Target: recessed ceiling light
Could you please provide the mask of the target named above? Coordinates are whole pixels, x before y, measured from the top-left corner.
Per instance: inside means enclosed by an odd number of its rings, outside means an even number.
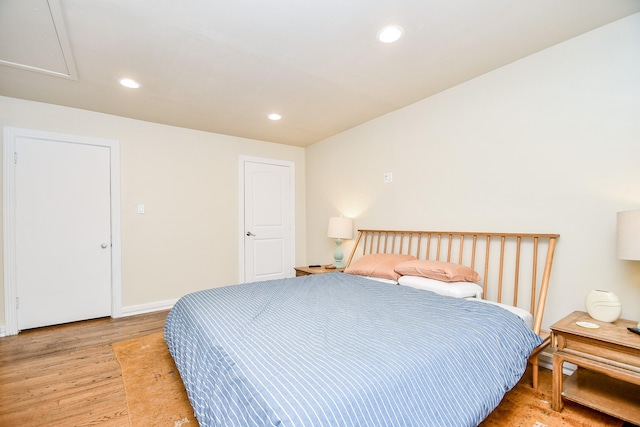
[[[392,43],[396,41],[402,37],[403,33],[403,28],[397,25],[390,25],[381,29],[378,33],[378,38],[381,42],[386,43]]]
[[[281,115],[276,113],[271,113],[273,114],[269,114],[268,117],[270,120],[275,121],[279,120],[283,117]]]
[[[124,78],[119,81],[121,85],[122,85],[129,88],[136,89],[140,87],[140,84],[133,80],[128,78]]]

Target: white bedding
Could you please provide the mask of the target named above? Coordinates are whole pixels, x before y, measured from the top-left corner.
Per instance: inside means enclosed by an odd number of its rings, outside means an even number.
[[[441,295],[450,296],[458,298],[467,298],[469,297],[482,298],[483,290],[477,283],[469,282],[445,282],[424,277],[414,276],[401,276],[398,280],[398,284],[402,286],[406,286],[424,290],[432,291]]]
[[[468,298],[472,300],[495,305],[507,310],[519,316],[531,330],[533,327],[533,316],[527,311],[520,308],[483,299],[482,300],[483,291],[482,287],[476,283],[470,282],[445,282],[429,278],[414,276],[401,276],[398,281],[398,285],[411,287],[423,290],[431,291],[441,295],[459,298]]]
[[[498,306],[515,314],[522,318],[526,325],[531,329],[533,329],[533,325],[534,321],[533,316],[527,311],[523,309],[505,304],[498,303],[496,302],[483,299],[474,299],[474,301],[490,304]]]

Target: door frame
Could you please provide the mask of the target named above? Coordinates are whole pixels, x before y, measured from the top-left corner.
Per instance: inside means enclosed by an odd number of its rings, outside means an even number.
[[[267,164],[275,166],[283,166],[288,168],[290,185],[290,204],[289,208],[291,211],[291,240],[290,265],[295,266],[295,240],[296,236],[295,229],[295,217],[296,213],[295,208],[295,163],[291,161],[282,160],[240,155],[238,172],[239,176],[239,190],[238,194],[239,212],[238,228],[239,248],[239,283],[245,282],[245,241],[245,206],[244,202],[245,180],[245,163],[250,162]]]
[[[17,307],[16,248],[16,201],[15,158],[16,140],[21,137],[56,141],[66,143],[91,145],[109,148],[110,152],[111,244],[112,257],[111,266],[111,317],[121,317],[122,308],[121,303],[121,233],[120,210],[120,166],[119,141],[106,139],[64,134],[28,129],[5,126],[3,130],[3,247],[4,273],[5,335],[14,335],[18,333]]]

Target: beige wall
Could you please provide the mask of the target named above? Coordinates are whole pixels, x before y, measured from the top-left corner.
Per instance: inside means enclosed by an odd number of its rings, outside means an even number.
[[[122,289],[122,302],[124,310],[175,299],[189,292],[238,282],[239,260],[238,168],[240,155],[252,156],[291,161],[295,163],[296,213],[296,263],[305,262],[305,166],[304,149],[300,148],[167,126],[75,109],[4,97],[0,97],[0,125],[119,140],[121,157]],[[139,203],[145,203],[145,214],[139,215],[136,210]],[[4,302],[0,299],[0,312],[4,311]],[[0,325],[4,323],[4,314],[0,313]]]
[[[640,263],[615,259],[615,212],[640,208],[640,79],[640,15],[633,16],[529,57],[305,149],[184,129],[0,96],[0,125],[120,140],[121,148],[123,303],[124,309],[173,299],[194,290],[238,282],[238,156],[245,155],[294,161],[296,170],[296,265],[330,262],[334,244],[325,236],[328,217],[340,213],[356,217],[356,227],[556,232],[561,233],[545,321],[547,325],[575,309],[582,309],[585,294],[592,288],[608,288],[624,299],[623,317],[640,319]],[[394,183],[384,184],[382,178],[384,172],[394,173]],[[146,214],[136,214],[137,203],[145,203]],[[0,300],[0,324],[4,324],[3,304]]]
[[[307,253],[309,262],[329,263],[334,246],[326,236],[327,218],[340,213],[355,217],[356,228],[383,228],[488,231],[557,232],[561,235],[553,269],[551,288],[544,322],[547,326],[573,310],[582,309],[585,295],[590,289],[612,289],[623,301],[623,317],[640,320],[640,263],[615,259],[615,231],[616,211],[640,208],[640,13],[531,56],[307,148]],[[394,183],[383,184],[383,173],[393,171]]]

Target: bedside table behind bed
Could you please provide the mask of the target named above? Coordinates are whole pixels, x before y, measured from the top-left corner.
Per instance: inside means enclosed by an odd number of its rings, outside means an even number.
[[[345,268],[340,268],[328,269],[323,266],[319,267],[310,267],[296,267],[294,268],[296,272],[296,277],[317,274],[321,274],[335,272],[342,272]]]
[[[558,348],[553,357],[553,391],[552,408],[557,411],[562,411],[564,398],[635,424],[640,424],[640,337],[626,329],[636,326],[636,322],[620,319],[612,323],[600,322],[591,318],[587,313],[576,311],[551,326],[552,334],[552,346]],[[562,372],[564,362],[574,363],[578,367],[571,377],[564,380]],[[575,322],[586,322],[599,327],[591,328],[579,326]]]

